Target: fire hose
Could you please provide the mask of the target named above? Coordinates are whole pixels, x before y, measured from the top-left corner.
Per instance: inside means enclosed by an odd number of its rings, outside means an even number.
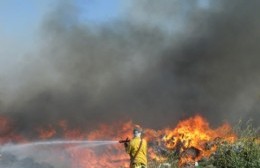
[[[124,140],[120,140],[117,142],[122,143],[127,143],[131,141],[129,140],[131,139],[127,138]]]

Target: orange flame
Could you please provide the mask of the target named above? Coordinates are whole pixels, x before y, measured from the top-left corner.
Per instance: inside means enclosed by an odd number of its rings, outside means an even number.
[[[179,150],[179,155],[181,155],[179,162],[180,166],[188,162],[200,160],[203,157],[209,157],[216,149],[216,144],[214,143],[218,138],[222,138],[222,139],[231,143],[236,139],[236,135],[232,131],[231,127],[227,123],[218,128],[214,130],[209,127],[209,123],[204,119],[198,115],[196,116],[180,122],[174,129],[166,129],[162,131],[164,135],[162,140],[168,149]],[[192,150],[193,154],[189,154],[189,150]]]

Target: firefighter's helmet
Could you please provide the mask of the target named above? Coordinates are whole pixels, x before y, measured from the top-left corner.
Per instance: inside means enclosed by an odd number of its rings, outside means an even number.
[[[133,133],[137,132],[138,133],[143,133],[143,132],[142,128],[138,125],[135,125],[134,130],[133,128]]]

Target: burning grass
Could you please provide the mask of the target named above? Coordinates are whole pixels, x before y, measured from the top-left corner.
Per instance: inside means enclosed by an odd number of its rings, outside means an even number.
[[[216,129],[210,128],[209,123],[202,117],[198,115],[182,121],[181,121],[173,128],[166,128],[161,130],[145,129],[145,133],[144,138],[148,141],[149,149],[149,168],[178,167],[186,168],[195,166],[200,167],[226,167],[230,168],[235,167],[260,167],[260,159],[259,134],[257,129],[254,129],[249,122],[244,130],[240,125],[232,129],[228,124],[224,124]],[[124,168],[128,167],[129,157],[124,151],[123,145],[117,144],[115,145],[105,146],[101,148],[71,148],[71,146],[64,146],[63,151],[68,158],[63,158],[62,154],[59,163],[63,160],[69,161],[69,168],[99,168],[104,167],[108,168],[117,167]],[[65,120],[53,125],[49,125],[44,128],[36,128],[37,135],[38,139],[46,141],[54,139],[58,137],[65,140],[118,140],[121,138],[131,137],[132,129],[134,125],[132,122],[126,122],[116,123],[112,125],[102,124],[98,129],[87,132],[77,129],[71,129]],[[0,141],[2,145],[11,142],[15,143],[30,142],[31,140],[15,132],[10,121],[2,117],[0,121],[1,129]],[[51,151],[58,152],[54,147]],[[44,161],[48,163],[48,159]],[[49,155],[52,156],[51,152]]]

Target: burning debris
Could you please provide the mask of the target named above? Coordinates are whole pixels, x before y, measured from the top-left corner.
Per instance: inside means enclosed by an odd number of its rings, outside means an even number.
[[[211,129],[208,124],[206,120],[199,116],[195,116],[195,117],[182,121],[173,129],[167,129],[159,131],[158,133],[161,134],[161,139],[157,139],[157,152],[156,159],[164,161],[170,155],[172,155],[178,159],[178,163],[180,167],[184,167],[188,164],[192,163],[193,164],[203,158],[210,158],[211,154],[215,152],[217,148],[217,144],[222,140],[232,144],[236,140],[236,135],[232,131],[230,127],[226,124],[223,125],[215,130]],[[158,155],[163,157],[157,158]]]
[[[158,163],[162,166],[166,162],[170,155],[174,156],[178,161],[179,167],[185,167],[190,164],[197,162],[203,158],[209,158],[216,150],[216,144],[222,140],[231,144],[236,138],[235,134],[232,132],[230,127],[226,124],[216,129],[211,129],[207,121],[200,116],[196,116],[182,121],[174,128],[168,128],[160,130],[146,129],[144,137],[149,143],[148,156],[149,154],[149,163],[154,161]],[[114,143],[100,147],[94,145],[92,146],[84,146],[74,147],[71,145],[65,143],[62,148],[68,157],[64,157],[70,160],[71,168],[77,167],[78,168],[99,168],[104,167],[108,168],[116,166],[120,167],[128,167],[128,158],[123,149],[122,145],[117,145]],[[56,137],[57,131],[54,129],[61,130],[59,134],[60,138],[70,140],[115,140],[112,142],[116,142],[121,137],[131,137],[132,129],[133,125],[132,122],[110,125],[102,125],[96,130],[88,132],[85,132],[79,129],[70,129],[63,121],[63,124],[59,124],[55,126],[49,127],[45,130],[44,128],[36,128],[35,130],[38,135],[34,136],[45,141],[51,140]],[[8,142],[22,143],[11,138],[15,132],[13,132],[12,136],[8,137],[9,134],[2,135],[0,139],[3,145]],[[50,153],[59,151],[60,148],[53,146],[52,150],[48,151]],[[23,135],[18,135],[25,141],[30,141],[30,139],[27,140]],[[130,141],[129,139],[118,141],[122,143]],[[51,141],[48,143],[52,144]]]

